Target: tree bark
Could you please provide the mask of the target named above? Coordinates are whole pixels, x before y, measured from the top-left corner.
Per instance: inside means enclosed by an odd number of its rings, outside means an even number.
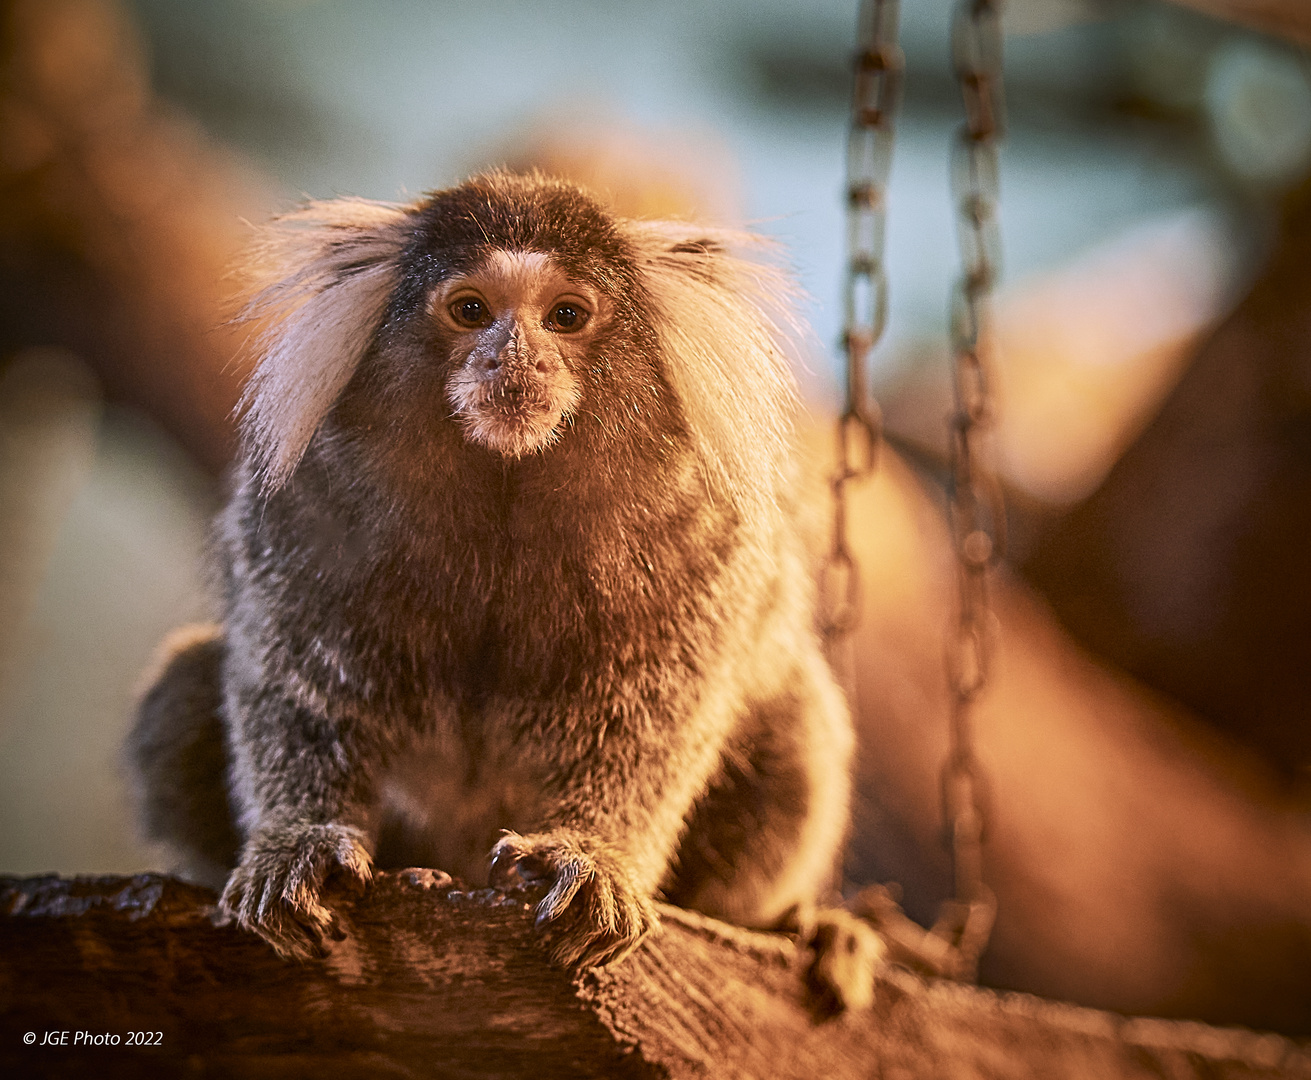
[[[302,964],[281,962],[261,940],[213,920],[214,893],[158,874],[124,878],[0,878],[0,1072],[7,1076],[382,1077],[680,1078],[1009,1077],[1059,1076],[1208,1078],[1311,1077],[1309,1048],[1281,1037],[1173,1021],[1131,1019],[1022,996],[927,981],[892,968],[879,979],[876,1006],[866,1013],[825,1020],[812,1015],[804,983],[805,951],[786,937],[746,932],[671,908],[663,909],[663,929],[618,967],[572,975],[549,965],[524,901],[487,891],[469,892],[438,871],[413,870],[380,875],[362,896],[330,895],[345,935],[321,959]],[[145,1033],[146,1046],[128,1046],[134,1032]]]

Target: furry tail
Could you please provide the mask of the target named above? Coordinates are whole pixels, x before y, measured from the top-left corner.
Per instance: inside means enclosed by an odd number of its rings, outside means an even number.
[[[149,839],[164,842],[179,859],[178,871],[204,884],[220,887],[236,861],[240,843],[228,797],[228,754],[221,715],[221,671],[226,647],[221,628],[213,624],[188,626],[173,632],[163,643],[155,675],[139,705],[137,719],[126,746],[127,755],[138,784],[139,808],[143,830]]]

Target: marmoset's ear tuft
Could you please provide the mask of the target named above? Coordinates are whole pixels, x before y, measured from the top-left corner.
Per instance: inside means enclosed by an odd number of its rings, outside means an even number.
[[[264,226],[240,270],[248,281],[247,298],[237,320],[256,324],[257,363],[241,401],[243,446],[266,489],[277,489],[291,476],[314,434],[374,340],[399,275],[398,260],[406,242],[411,218],[407,206],[349,198],[308,203]]]
[[[742,505],[774,500],[788,456],[789,437],[797,403],[796,388],[789,361],[799,349],[803,331],[794,311],[800,289],[773,263],[777,249],[768,239],[749,233],[670,222],[630,221],[623,223],[654,309],[652,318],[661,341],[666,373],[708,470],[712,486]]]

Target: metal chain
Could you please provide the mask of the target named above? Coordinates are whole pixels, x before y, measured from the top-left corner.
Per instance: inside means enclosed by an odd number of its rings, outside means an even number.
[[[847,147],[847,260],[843,341],[847,375],[845,405],[837,424],[837,467],[831,479],[834,511],[833,542],[820,579],[820,624],[833,666],[843,668],[839,655],[859,617],[860,581],[848,540],[847,484],[873,474],[881,432],[881,415],[868,387],[868,359],[883,333],[887,316],[887,281],[884,264],[886,190],[892,159],[895,114],[899,102],[903,59],[897,43],[898,0],[863,0],[860,11],[851,119]]]
[[[987,684],[995,634],[986,574],[1004,552],[1004,510],[998,484],[980,459],[979,436],[991,421],[991,388],[980,344],[987,303],[1000,268],[1000,243],[995,211],[998,189],[997,143],[1003,129],[999,0],[960,0],[953,19],[952,54],[967,117],[952,148],[952,179],[963,274],[953,289],[950,330],[954,365],[955,411],[951,420],[949,507],[951,532],[959,570],[960,610],[948,648],[948,676],[952,697],[949,754],[941,775],[943,807],[953,858],[955,893],[930,931],[923,930],[904,916],[891,888],[875,885],[861,892],[853,907],[883,932],[893,959],[935,974],[973,981],[995,917],[995,898],[982,877],[982,849],[987,811],[986,783],[973,749],[972,706]],[[847,538],[847,483],[870,475],[875,467],[882,420],[868,388],[868,360],[887,323],[887,282],[883,260],[887,187],[903,64],[896,40],[897,0],[862,0],[847,158],[848,248],[845,300],[846,403],[837,425],[838,464],[831,480],[834,505],[833,545],[821,577],[821,624],[833,665],[859,616],[860,580]]]
[[[974,751],[972,726],[973,706],[989,680],[996,630],[988,592],[988,570],[1004,555],[1005,515],[999,484],[982,459],[980,437],[992,421],[992,399],[988,365],[980,347],[989,298],[1000,270],[1000,242],[996,214],[998,187],[997,143],[1003,132],[1002,56],[999,0],[960,0],[952,24],[952,57],[966,115],[952,148],[952,183],[963,272],[953,290],[950,317],[955,409],[950,421],[949,513],[960,588],[960,608],[948,649],[947,671],[952,695],[949,756],[941,775],[943,807],[953,858],[955,902],[946,906],[938,930],[954,938],[961,968],[956,977],[973,979],[995,916],[995,898],[983,879],[982,852],[988,805],[986,782]]]

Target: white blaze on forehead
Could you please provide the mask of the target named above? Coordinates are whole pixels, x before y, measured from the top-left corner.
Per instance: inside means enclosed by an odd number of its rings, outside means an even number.
[[[504,282],[509,287],[517,287],[522,290],[540,281],[543,274],[552,270],[556,275],[561,273],[548,254],[540,252],[514,251],[498,249],[490,253],[489,257],[479,269],[490,278]]]
[[[565,292],[592,297],[592,289],[574,281],[558,266],[550,255],[542,252],[496,249],[473,269],[443,282],[432,296],[434,307],[463,288],[476,289],[491,305],[495,317],[508,308],[523,304],[545,306]]]

